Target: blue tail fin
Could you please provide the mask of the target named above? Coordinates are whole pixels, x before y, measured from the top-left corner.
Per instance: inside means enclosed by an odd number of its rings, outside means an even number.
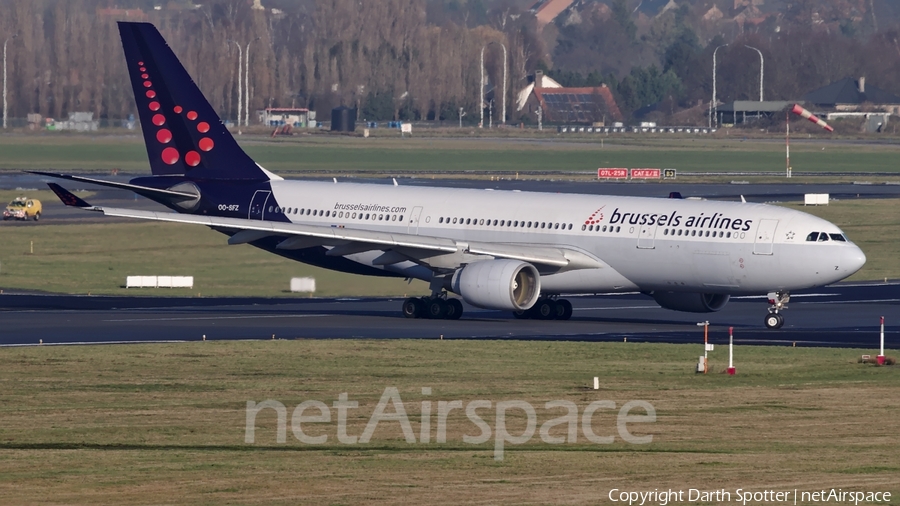
[[[150,23],[119,22],[118,26],[153,175],[173,175],[184,174],[193,179],[233,179],[268,180],[269,176],[241,149],[156,28]]]

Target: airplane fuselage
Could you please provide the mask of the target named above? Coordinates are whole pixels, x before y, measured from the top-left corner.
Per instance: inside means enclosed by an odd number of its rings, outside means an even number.
[[[770,205],[718,201],[652,198],[344,183],[276,180],[250,187],[219,182],[196,182],[202,200],[194,213],[217,216],[451,238],[462,241],[566,247],[599,260],[599,268],[541,272],[542,290],[546,293],[590,293],[628,291],[673,291],[733,294],[758,294],[773,290],[799,289],[828,284],[849,276],[861,267],[866,258],[856,245],[846,240],[840,229],[829,222],[803,212]],[[296,245],[290,248],[279,247],[284,238],[265,237],[252,242],[256,246],[301,261],[346,272],[430,279],[432,271],[409,261],[380,265],[372,264],[382,251],[366,251],[333,257],[326,256],[329,247]],[[808,240],[813,233],[827,234],[827,240]],[[151,178],[141,178],[135,182],[146,184]]]

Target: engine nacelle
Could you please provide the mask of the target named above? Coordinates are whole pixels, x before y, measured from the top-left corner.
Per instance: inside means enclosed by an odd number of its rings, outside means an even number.
[[[671,292],[664,292],[656,291],[651,294],[657,303],[662,307],[667,309],[679,311],[701,313],[716,312],[722,309],[730,299],[730,295],[703,293]]]
[[[540,274],[532,264],[516,260],[498,259],[474,262],[465,266],[454,273],[451,283],[452,291],[459,294],[468,304],[487,309],[510,310],[525,310],[531,308],[537,300],[540,293]]]

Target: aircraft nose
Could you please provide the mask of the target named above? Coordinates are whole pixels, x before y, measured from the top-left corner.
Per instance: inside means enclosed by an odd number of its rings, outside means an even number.
[[[851,248],[847,248],[847,250],[844,254],[844,261],[843,259],[844,266],[847,271],[847,275],[850,275],[856,272],[862,268],[866,262],[866,256],[862,250],[854,244]]]

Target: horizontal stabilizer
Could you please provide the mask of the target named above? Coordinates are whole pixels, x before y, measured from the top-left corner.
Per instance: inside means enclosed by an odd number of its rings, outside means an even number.
[[[42,175],[57,178],[115,188],[127,190],[149,197],[154,196],[165,197],[169,200],[193,200],[198,198],[197,194],[193,193],[148,187],[126,183],[115,182],[95,179],[81,176],[35,171],[28,171],[34,174]]]

